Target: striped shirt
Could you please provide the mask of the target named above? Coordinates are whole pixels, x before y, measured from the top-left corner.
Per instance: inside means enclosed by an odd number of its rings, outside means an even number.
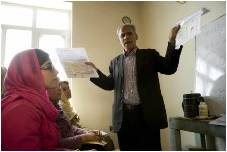
[[[136,53],[137,47],[127,54],[125,53],[123,65],[124,71],[124,102],[125,104],[136,105],[140,104],[140,102],[137,85],[137,79],[136,62]]]

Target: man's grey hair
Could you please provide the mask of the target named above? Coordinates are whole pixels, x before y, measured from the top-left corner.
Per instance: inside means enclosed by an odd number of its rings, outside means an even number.
[[[131,24],[125,24],[118,26],[117,31],[117,35],[120,36],[119,34],[120,34],[121,29],[125,27],[129,27],[132,28],[135,33],[136,33],[136,29],[135,25]]]

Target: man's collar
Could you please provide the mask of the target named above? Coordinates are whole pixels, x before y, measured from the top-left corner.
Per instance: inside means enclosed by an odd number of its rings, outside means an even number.
[[[137,52],[136,51],[138,48],[137,47],[135,48],[129,52],[124,52],[124,56],[128,56],[133,55]]]

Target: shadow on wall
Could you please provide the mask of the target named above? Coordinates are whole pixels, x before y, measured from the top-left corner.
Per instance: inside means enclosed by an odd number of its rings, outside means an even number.
[[[225,114],[226,112],[226,75],[224,74],[215,81],[210,93],[210,95],[205,97],[205,100],[208,101],[209,114],[215,115],[220,114]]]

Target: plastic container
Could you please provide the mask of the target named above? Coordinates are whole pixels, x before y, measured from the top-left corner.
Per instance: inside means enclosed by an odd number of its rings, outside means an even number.
[[[199,105],[199,116],[200,118],[204,118],[208,117],[208,105],[203,101],[201,101]]]

